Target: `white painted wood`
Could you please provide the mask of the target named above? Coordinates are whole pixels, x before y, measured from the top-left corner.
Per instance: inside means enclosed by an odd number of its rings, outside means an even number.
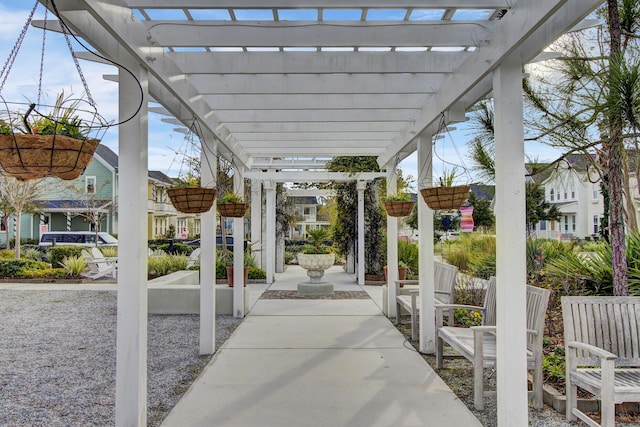
[[[363,285],[365,284],[365,222],[364,217],[365,213],[364,192],[366,189],[367,182],[362,180],[357,182],[357,236],[358,234],[357,243],[358,250],[357,259],[357,268],[358,266],[357,276],[358,284]]]
[[[640,402],[640,297],[624,297],[606,296],[598,297],[581,296],[577,297],[562,297],[562,304],[564,331],[566,349],[566,376],[567,398],[566,415],[568,420],[573,420],[577,417],[589,425],[607,427],[613,427],[615,423],[615,403],[630,402]],[[577,408],[577,386],[599,397],[601,404],[601,424],[596,423],[586,414]]]
[[[468,360],[473,363],[474,373],[474,407],[479,410],[484,410],[484,397],[494,395],[494,392],[484,392],[483,380],[485,368],[495,368],[500,369],[500,363],[505,363],[499,359],[499,351],[497,342],[496,327],[485,325],[468,328],[462,327],[444,326],[442,312],[447,309],[456,308],[455,304],[436,305],[438,342],[437,346],[436,363],[438,369],[442,369],[444,356],[442,344],[446,343]],[[526,286],[526,313],[528,334],[525,347],[526,360],[524,365],[527,370],[533,370],[533,391],[528,394],[526,381],[521,390],[526,396],[530,394],[533,398],[534,407],[540,410],[543,406],[542,357],[545,317],[550,291],[532,286]],[[490,301],[485,300],[485,307],[489,307]],[[488,311],[483,308],[474,308],[478,311]],[[515,347],[511,346],[512,350],[517,351]],[[526,419],[527,410],[524,414]]]
[[[233,309],[234,317],[239,317],[241,318],[245,316],[244,289],[244,244],[234,244],[233,261],[234,272]],[[244,217],[240,218],[233,218],[233,232],[234,242],[244,242]],[[234,171],[233,182],[234,180],[234,192],[244,199],[244,177],[242,171],[236,168]]]
[[[398,241],[398,218],[387,215],[387,279],[388,311],[387,315],[389,318],[393,317],[397,317],[396,292],[394,284],[398,277],[398,253],[397,249]],[[387,165],[387,195],[394,195],[397,191],[397,176],[396,169],[397,165],[394,163]]]
[[[252,170],[245,173],[245,178],[255,179],[272,180],[275,182],[290,182],[295,183],[318,182],[329,182],[333,181],[340,182],[346,182],[354,180],[364,180],[369,181],[380,177],[384,177],[385,173],[373,172],[364,172],[352,174],[344,172],[303,171],[278,171],[270,170],[265,172],[261,171]]]
[[[154,20],[144,22],[147,30],[159,46],[192,47],[196,38],[199,45],[214,47],[281,47],[285,39],[287,47],[311,47],[315,46],[350,47],[356,46],[363,47],[398,46],[405,47],[427,46],[450,47],[475,47],[479,41],[488,38],[498,21],[484,21],[482,27],[473,22],[459,21],[444,22],[440,21],[385,21],[381,22],[369,21],[326,22],[292,21],[236,21],[231,27],[228,22],[201,20],[190,22],[190,26],[180,25],[181,21]],[[382,24],[385,31],[379,31]]]
[[[419,251],[419,271],[420,291],[419,298],[420,304],[424,311],[425,315],[420,317],[419,340],[420,351],[427,354],[432,354],[435,350],[436,333],[435,324],[430,320],[434,318],[433,308],[435,301],[434,291],[435,287],[434,276],[428,273],[434,271],[434,244],[433,237],[434,233],[433,210],[428,207],[419,192],[417,201],[418,209]],[[425,132],[418,137],[417,146],[418,176],[418,188],[432,186],[432,134]]]
[[[263,242],[262,235],[262,182],[258,180],[251,180],[251,194],[250,198],[251,202],[250,209],[250,228],[251,226],[250,236],[251,250],[255,255],[255,259],[258,267],[266,270],[263,260],[266,247],[266,242]]]
[[[146,426],[147,390],[147,212],[148,129],[146,101],[142,107],[135,117],[119,126],[119,191],[120,199],[118,206],[120,244],[119,249],[119,270],[117,292],[116,374],[115,425],[119,427]],[[118,89],[119,97],[119,117],[122,119],[131,117],[140,101],[139,82],[146,96],[147,80],[147,72],[139,67],[127,65],[139,81],[137,83],[128,73],[122,72]]]
[[[267,258],[266,271],[268,284],[272,283],[275,277],[276,259],[276,184],[272,181],[265,181],[266,205],[266,218]]]
[[[526,260],[523,255],[526,249],[525,216],[525,181],[523,127],[522,81],[521,64],[517,61],[509,64],[503,64],[495,70],[493,75],[494,89],[495,133],[496,155],[495,167],[496,173],[496,203],[495,207],[497,246],[496,258],[497,280],[497,362],[498,424],[502,426],[525,427],[528,423],[527,413],[526,372],[522,367],[526,365],[526,291],[523,283],[516,278],[526,278]]]
[[[215,200],[211,210],[200,215],[201,220],[200,273],[200,324],[199,333],[200,337],[199,351],[201,355],[213,354],[215,350],[215,318],[216,296],[215,292],[216,276],[215,272],[216,256],[216,202]],[[201,159],[201,182],[206,186],[215,186],[217,162],[216,163],[217,145],[212,138],[204,138],[202,142]]]
[[[412,7],[419,8],[443,8],[443,3],[439,0],[403,0],[399,2],[395,0],[346,0],[338,3],[345,8],[359,8],[363,7],[380,8]],[[262,0],[217,0],[213,6],[210,0],[190,0],[180,3],[181,7],[192,9],[209,9],[213,7],[220,8],[238,8],[243,9],[264,8],[266,3]],[[305,0],[301,1],[287,0],[269,0],[269,7],[280,8],[328,8],[336,6],[336,2],[329,0]],[[446,2],[446,6],[452,8],[496,9],[508,7],[504,0],[450,0]],[[132,0],[127,2],[131,7],[140,8],[175,8],[175,0]]]
[[[453,55],[448,52],[422,52],[419,56],[412,52],[388,52],[381,56],[378,52],[359,52],[357,56],[349,52],[290,52],[213,52],[167,52],[168,56],[173,59],[181,70],[187,74],[276,74],[284,73],[295,74],[371,73],[373,69],[380,73],[452,73],[471,52],[463,52]]]

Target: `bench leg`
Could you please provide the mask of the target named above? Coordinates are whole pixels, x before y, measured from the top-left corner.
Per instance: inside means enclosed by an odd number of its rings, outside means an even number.
[[[483,374],[484,372],[482,360],[478,360],[478,357],[474,357],[474,407],[478,410],[484,410],[484,399]]]
[[[575,421],[577,417],[573,413],[573,409],[577,407],[577,386],[571,382],[571,375],[568,368],[566,374],[566,417],[567,421]],[[569,363],[567,363],[567,367],[569,367]]]
[[[417,309],[415,304],[412,304],[411,315],[411,324],[412,336],[412,340],[416,341],[418,338],[418,334],[417,313]]]
[[[443,342],[442,338],[438,337],[437,336],[436,343],[436,367],[438,370],[443,368]]]

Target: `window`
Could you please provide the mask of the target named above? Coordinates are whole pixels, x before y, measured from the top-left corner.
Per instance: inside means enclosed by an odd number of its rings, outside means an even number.
[[[88,194],[95,194],[96,192],[96,177],[94,176],[86,176],[85,179],[85,193]]]
[[[593,184],[592,185],[592,200],[598,200],[599,192],[599,184],[595,183]]]
[[[167,218],[165,217],[156,217],[155,220],[155,236],[162,236],[166,235],[167,225]]]
[[[568,233],[569,229],[569,218],[568,216],[564,216],[564,229],[565,233]]]
[[[597,215],[593,215],[593,234],[598,234],[599,232],[599,216]]]
[[[554,188],[550,189],[550,201],[554,201],[554,189],[552,189]]]
[[[567,200],[568,196],[567,198],[567,189],[565,186],[563,189],[564,200]]]
[[[571,199],[575,199],[575,185],[572,181],[570,189],[571,193]]]
[[[574,215],[573,214],[571,223],[572,225],[572,232],[574,232],[575,234],[576,228],[576,216]]]
[[[547,227],[547,221],[540,221],[539,223],[539,227],[540,231],[546,231]]]

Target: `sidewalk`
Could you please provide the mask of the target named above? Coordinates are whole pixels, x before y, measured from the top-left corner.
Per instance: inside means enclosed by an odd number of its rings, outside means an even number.
[[[216,355],[163,423],[162,427],[205,426],[313,427],[430,426],[481,426],[472,414],[416,352],[381,312],[380,287],[361,287],[339,267],[334,267],[325,274],[324,280],[334,282],[336,291],[367,291],[373,299],[336,299],[332,300],[258,299],[242,323]],[[305,270],[291,265],[268,290],[295,290],[297,283],[306,280]]]

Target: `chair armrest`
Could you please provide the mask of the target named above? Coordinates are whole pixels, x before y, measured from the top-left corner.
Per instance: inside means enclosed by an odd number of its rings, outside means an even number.
[[[419,290],[413,289],[409,289],[411,290],[407,290],[407,291],[410,295],[419,294]]]
[[[483,307],[475,306],[471,305],[457,304],[445,304],[437,302],[436,302],[435,306],[436,310],[462,309],[473,310],[473,311],[484,312],[486,309]]]
[[[617,359],[617,355],[595,346],[585,343],[574,341],[572,341],[564,344],[569,348],[574,348],[579,350],[586,351],[602,359],[607,360],[613,360]]]

